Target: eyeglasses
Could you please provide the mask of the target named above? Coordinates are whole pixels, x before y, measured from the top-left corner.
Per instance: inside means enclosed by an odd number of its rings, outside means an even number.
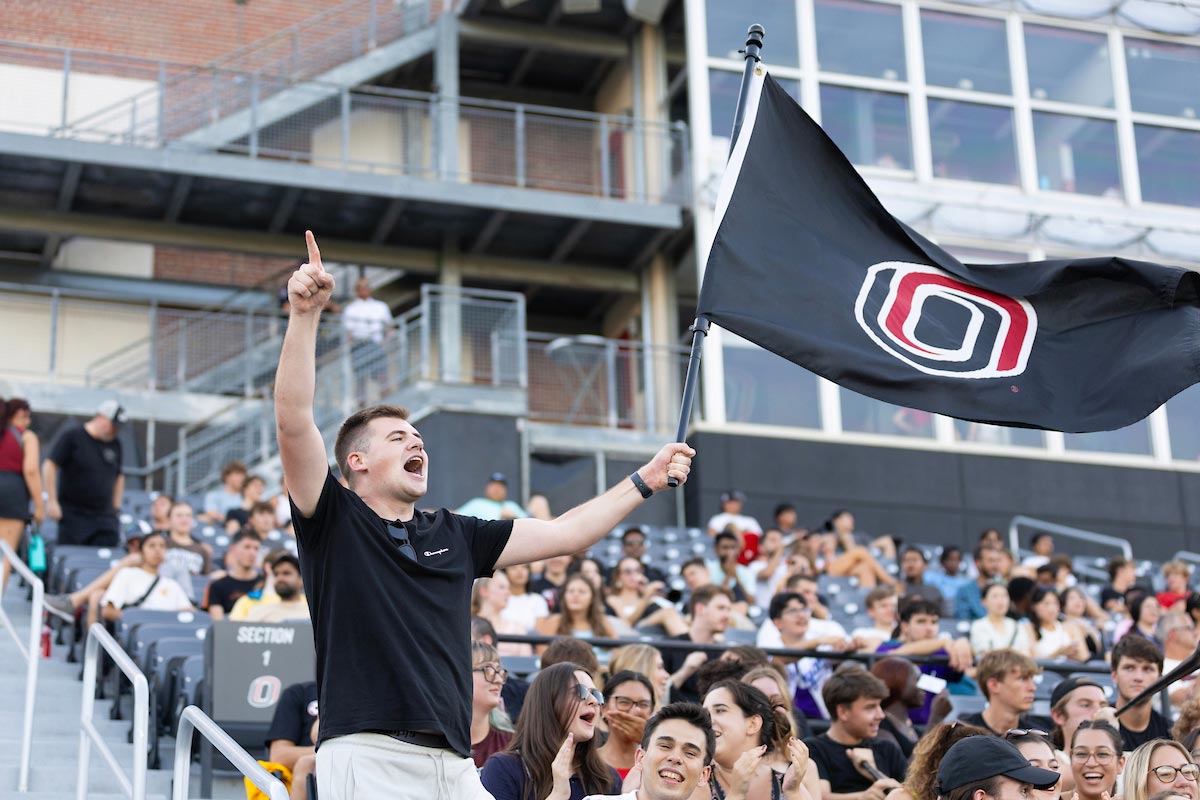
[[[473,668],[472,672],[478,672],[482,673],[485,680],[490,683],[503,683],[507,680],[508,672],[506,669],[498,668],[490,664],[485,664],[478,667]]]
[[[797,615],[808,614],[811,610],[806,606],[790,605],[781,610],[781,615]]]
[[[595,700],[598,705],[603,705],[605,701],[603,693],[596,689],[588,687],[579,682],[576,686],[576,695],[579,700],[586,701],[590,698]]]
[[[640,711],[649,711],[652,705],[650,701],[644,700],[640,700],[636,701],[631,698],[618,695],[613,695],[612,699],[617,709],[623,712],[627,712],[636,707]]]
[[[1014,738],[1021,738],[1027,736],[1036,736],[1045,738],[1049,736],[1047,732],[1036,729],[1022,729],[1018,728],[1008,730],[1004,735],[1005,740],[1010,740]]]
[[[1168,765],[1159,766],[1152,769],[1157,778],[1164,783],[1170,783],[1174,781],[1177,774],[1180,774],[1186,779],[1195,783],[1200,777],[1200,766],[1193,763],[1189,763],[1180,767],[1176,767]]]
[[[418,561],[415,549],[410,542],[408,531],[402,522],[397,521],[387,522],[387,529],[389,534],[398,547],[402,555],[414,562]]]
[[[1077,749],[1071,751],[1071,760],[1082,764],[1094,758],[1098,765],[1106,765],[1111,763],[1116,757],[1116,753],[1110,750],[1102,750],[1091,751],[1083,749]]]

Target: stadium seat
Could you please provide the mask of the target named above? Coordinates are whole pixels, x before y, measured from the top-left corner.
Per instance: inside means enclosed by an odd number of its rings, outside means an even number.
[[[511,674],[522,678],[526,678],[539,670],[540,666],[540,660],[538,656],[530,655],[502,655],[500,658],[501,666]]]
[[[960,717],[983,711],[987,705],[987,700],[981,695],[958,695],[950,694],[949,698],[951,709],[943,721],[948,722],[957,721]]]

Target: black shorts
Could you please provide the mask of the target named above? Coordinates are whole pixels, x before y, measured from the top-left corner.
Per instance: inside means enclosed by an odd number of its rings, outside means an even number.
[[[57,543],[65,545],[78,545],[102,547],[115,547],[121,543],[119,518],[115,512],[94,512],[64,507],[62,518],[58,525]]]
[[[0,519],[28,520],[30,516],[30,497],[24,475],[17,472],[5,471],[0,473]]]

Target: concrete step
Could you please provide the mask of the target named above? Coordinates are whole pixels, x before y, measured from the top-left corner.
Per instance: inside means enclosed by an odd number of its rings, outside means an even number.
[[[70,758],[54,759],[49,763],[34,764],[30,772],[30,790],[42,792],[70,792],[73,797],[76,784],[78,763],[73,754]],[[122,794],[122,788],[116,777],[98,754],[93,754],[89,766],[88,797],[103,793]],[[170,770],[147,771],[147,794],[170,795],[172,778]],[[18,778],[19,768],[15,765],[0,765],[0,787],[16,787]],[[121,764],[128,774],[132,770],[132,762]]]

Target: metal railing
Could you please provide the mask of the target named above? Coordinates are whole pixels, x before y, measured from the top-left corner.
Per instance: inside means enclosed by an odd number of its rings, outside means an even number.
[[[32,605],[30,613],[30,629],[27,643],[23,643],[12,622],[0,603],[0,622],[12,637],[21,656],[26,661],[26,673],[21,752],[19,766],[17,791],[23,793],[28,791],[31,762],[33,721],[38,675],[39,656],[39,639],[42,625],[44,584],[17,555],[7,542],[0,541],[0,563],[7,562],[15,573],[19,575],[32,586]]]
[[[172,800],[187,800],[190,778],[192,745],[194,733],[198,731],[222,753],[239,772],[273,800],[287,800],[289,794],[284,784],[261,767],[254,758],[240,746],[208,716],[196,706],[190,705],[184,709],[179,719],[175,746]]]
[[[91,749],[94,745],[119,782],[124,794],[135,800],[144,800],[146,793],[148,746],[149,702],[148,682],[144,674],[116,640],[110,635],[101,623],[94,623],[89,629],[84,658],[79,758],[76,794],[77,800],[87,800]],[[93,723],[99,652],[102,648],[132,683],[134,700],[132,741],[133,747],[133,764],[132,777],[127,775]]]
[[[1018,553],[1020,543],[1019,532],[1020,528],[1028,528],[1036,531],[1049,533],[1055,536],[1096,544],[1103,548],[1112,548],[1118,550],[1124,558],[1133,560],[1132,548],[1128,540],[1029,517],[1019,515],[1013,517],[1009,526],[1009,543],[1012,554]]]

